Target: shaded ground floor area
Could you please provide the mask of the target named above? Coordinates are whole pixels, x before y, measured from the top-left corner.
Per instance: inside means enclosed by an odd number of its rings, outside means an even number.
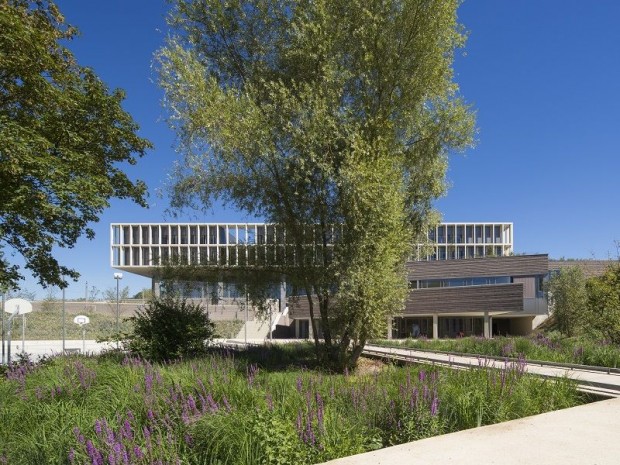
[[[406,316],[393,318],[390,337],[394,339],[423,337],[428,338],[453,338],[475,336],[483,337],[487,336],[487,330],[485,330],[485,317],[488,327],[488,336],[526,335],[533,329],[531,316],[510,317],[509,316],[436,316],[434,321],[434,316]]]
[[[393,339],[416,338],[452,338],[476,336],[481,337],[528,335],[534,327],[533,315],[519,316],[446,316],[408,316],[392,317],[386,328],[386,337]],[[287,333],[282,332],[281,337],[286,337],[300,339],[308,339],[313,337],[313,329],[310,319],[299,318],[291,321]],[[320,338],[322,334],[320,321],[316,320],[316,327]]]

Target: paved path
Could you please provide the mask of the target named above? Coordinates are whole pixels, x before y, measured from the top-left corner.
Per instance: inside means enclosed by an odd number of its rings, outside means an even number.
[[[526,465],[531,464],[560,465],[620,465],[620,399],[612,399],[498,424],[447,434],[367,453],[330,461],[328,465],[443,465],[447,464],[470,465]]]
[[[579,383],[582,390],[606,396],[620,396],[620,374],[617,370],[608,373],[603,369],[581,369],[544,365],[543,366],[526,363],[525,372],[546,377],[567,377],[575,380]],[[365,353],[378,355],[393,356],[412,359],[421,363],[432,363],[460,368],[483,365],[500,368],[505,365],[506,361],[495,360],[463,355],[459,355],[404,349],[367,345]],[[620,456],[617,463],[620,464]]]

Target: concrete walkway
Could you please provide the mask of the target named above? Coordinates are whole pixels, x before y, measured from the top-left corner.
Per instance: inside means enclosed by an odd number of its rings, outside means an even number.
[[[542,366],[526,363],[525,372],[546,377],[566,377],[576,380],[581,386],[589,386],[592,392],[598,392],[603,395],[620,395],[620,373],[610,373],[600,370],[585,370],[551,366],[546,365]],[[370,352],[380,352],[384,354],[405,357],[412,357],[421,362],[432,363],[457,367],[476,367],[481,365],[499,368],[503,367],[506,362],[497,360],[481,358],[463,355],[457,355],[419,351],[412,349],[404,349],[367,345],[366,349]],[[617,463],[620,464],[620,456]]]
[[[491,464],[512,465],[542,464],[549,465],[620,465],[620,399],[611,399],[567,409],[431,438],[327,462],[331,465],[407,465],[411,464],[438,465],[450,464],[467,465],[487,465]]]

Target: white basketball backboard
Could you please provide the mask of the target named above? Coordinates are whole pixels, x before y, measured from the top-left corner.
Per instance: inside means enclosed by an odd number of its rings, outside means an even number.
[[[18,298],[10,299],[5,302],[5,312],[17,315],[21,315],[32,312],[32,307],[31,303],[24,299]]]

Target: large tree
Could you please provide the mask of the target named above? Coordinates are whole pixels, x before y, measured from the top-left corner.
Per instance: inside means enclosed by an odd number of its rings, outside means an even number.
[[[562,268],[557,274],[553,275],[547,284],[547,288],[553,315],[557,323],[559,331],[570,337],[579,334],[587,325],[587,304],[586,281],[582,268],[577,265],[570,267]]]
[[[130,199],[144,206],[145,185],[141,182],[132,182],[118,166],[125,161],[133,165],[151,144],[136,134],[138,126],[121,105],[125,94],[120,90],[110,91],[91,69],[79,65],[65,44],[75,36],[76,30],[67,24],[55,4],[46,0],[0,0],[0,178],[0,284],[14,287],[22,276],[17,266],[10,263],[7,254],[20,253],[24,258],[26,267],[37,277],[42,285],[66,286],[66,278],[78,278],[77,272],[59,264],[52,254],[54,246],[71,247],[83,233],[90,239],[95,235],[88,223],[95,222],[112,197]]]
[[[594,277],[588,280],[587,285],[587,298],[589,309],[589,319],[587,324],[609,341],[620,345],[620,263],[613,263],[606,271],[603,275]]]
[[[207,207],[217,198],[284,228],[285,251],[264,269],[283,274],[295,287],[305,290],[312,317],[320,321],[326,353],[343,366],[354,363],[367,339],[385,333],[388,316],[401,309],[408,292],[404,264],[411,251],[411,244],[423,234],[431,216],[431,201],[444,192],[448,151],[467,147],[472,142],[473,115],[459,96],[452,69],[454,51],[464,44],[464,34],[455,14],[460,0],[258,0],[222,2],[218,0],[178,0],[171,16],[172,37],[160,54],[161,78],[173,127],[177,131],[186,162],[178,167],[173,185],[173,205]]]

